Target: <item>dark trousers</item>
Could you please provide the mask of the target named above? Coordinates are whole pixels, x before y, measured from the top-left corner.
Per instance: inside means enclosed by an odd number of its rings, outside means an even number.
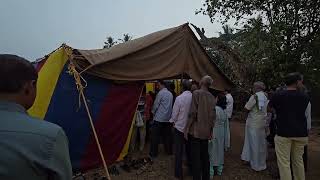
[[[184,138],[184,134],[176,129],[175,129],[174,133],[175,133],[174,137],[175,151],[175,177],[181,179],[183,175],[182,167],[183,151],[186,141]]]
[[[190,175],[191,177],[192,173],[192,158],[190,141],[188,141],[190,140],[186,141],[185,148],[186,153],[186,157],[188,169],[188,175]]]
[[[150,139],[151,134],[150,136],[151,129],[151,125],[150,121],[147,121],[146,124],[146,142],[149,142],[151,138]]]
[[[201,139],[193,137],[194,136],[189,135],[188,140],[190,143],[190,148],[192,156],[191,158],[192,164],[192,170],[193,180],[209,180],[210,178],[209,170],[210,166],[208,150],[208,140]]]
[[[269,125],[270,134],[267,136],[267,140],[270,145],[272,145],[273,148],[274,146],[274,139],[276,135],[276,123],[272,115],[272,118]]]
[[[151,135],[152,136],[151,139],[150,156],[153,157],[157,157],[158,153],[158,146],[162,137],[163,141],[166,153],[170,155],[172,154],[172,140],[173,142],[171,127],[172,127],[171,123],[167,122],[160,122],[154,121],[152,126]]]

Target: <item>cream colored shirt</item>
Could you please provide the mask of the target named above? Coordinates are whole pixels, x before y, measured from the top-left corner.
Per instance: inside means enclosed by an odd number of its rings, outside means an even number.
[[[264,102],[264,106],[259,111],[258,103],[258,99],[256,94],[252,95],[247,103],[246,102],[245,108],[250,111],[247,118],[246,123],[247,126],[254,128],[261,128],[266,126],[267,114],[267,107],[268,101],[266,101]],[[264,96],[265,96],[264,92],[257,92]],[[267,98],[266,96],[265,98]]]

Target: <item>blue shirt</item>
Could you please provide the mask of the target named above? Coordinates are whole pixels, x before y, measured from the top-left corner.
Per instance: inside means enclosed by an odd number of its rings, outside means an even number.
[[[54,124],[41,120],[30,117],[22,106],[14,103],[0,101],[0,175],[0,179],[13,180],[45,180],[49,179],[58,180],[68,180],[72,179],[72,171],[68,148],[68,141],[62,128]]]
[[[154,115],[154,121],[161,122],[169,122],[169,121],[171,117],[173,100],[173,96],[171,92],[166,89],[168,88],[162,88],[164,89],[160,90],[156,97],[152,110],[152,112]]]

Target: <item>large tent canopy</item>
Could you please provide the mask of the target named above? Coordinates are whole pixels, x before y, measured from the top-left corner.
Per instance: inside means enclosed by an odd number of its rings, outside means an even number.
[[[210,75],[214,80],[213,89],[222,90],[232,87],[233,83],[223,74],[210,58],[187,23],[180,26],[155,32],[140,38],[135,39],[124,43],[119,44],[108,49],[85,50],[75,49],[74,52],[74,62],[79,69],[87,71],[90,74],[103,78],[114,80],[135,81],[165,79],[176,77],[181,77],[181,75],[187,75],[194,80],[199,81],[203,75]]]
[[[137,104],[144,86],[144,81],[179,77],[183,74],[197,81],[204,75],[211,75],[214,80],[214,89],[223,90],[233,85],[211,60],[188,25],[188,23],[177,27],[157,32],[128,42],[117,45],[109,49],[91,50],[83,50],[73,49],[65,45],[59,48],[44,58],[34,63],[39,75],[37,83],[37,96],[34,104],[28,111],[30,115],[57,124],[63,128],[69,140],[69,147],[72,165],[75,170],[84,170],[98,167],[101,163],[95,138],[91,132],[88,117],[90,113],[90,120],[95,128],[100,141],[102,152],[107,163],[111,164],[124,158],[128,151]],[[90,110],[84,107],[82,102],[86,102]],[[83,79],[84,88],[79,88],[82,82]],[[82,91],[82,101],[78,98]],[[124,81],[124,83],[118,83],[114,81]]]

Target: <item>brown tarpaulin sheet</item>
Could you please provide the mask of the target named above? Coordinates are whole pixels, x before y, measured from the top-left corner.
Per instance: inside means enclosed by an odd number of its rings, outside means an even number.
[[[185,24],[180,26],[156,32],[137,39],[132,40],[128,42],[117,45],[109,49],[85,50],[76,50],[76,55],[77,53],[75,64],[82,70],[86,69],[88,73],[104,78],[114,80],[134,81],[147,80],[167,79],[174,77],[181,77],[181,74],[186,74],[191,78],[197,81],[199,81],[203,75],[210,75],[214,80],[213,88],[220,90],[224,90],[233,86],[232,82],[224,75],[210,59],[193,32],[187,24]]]

